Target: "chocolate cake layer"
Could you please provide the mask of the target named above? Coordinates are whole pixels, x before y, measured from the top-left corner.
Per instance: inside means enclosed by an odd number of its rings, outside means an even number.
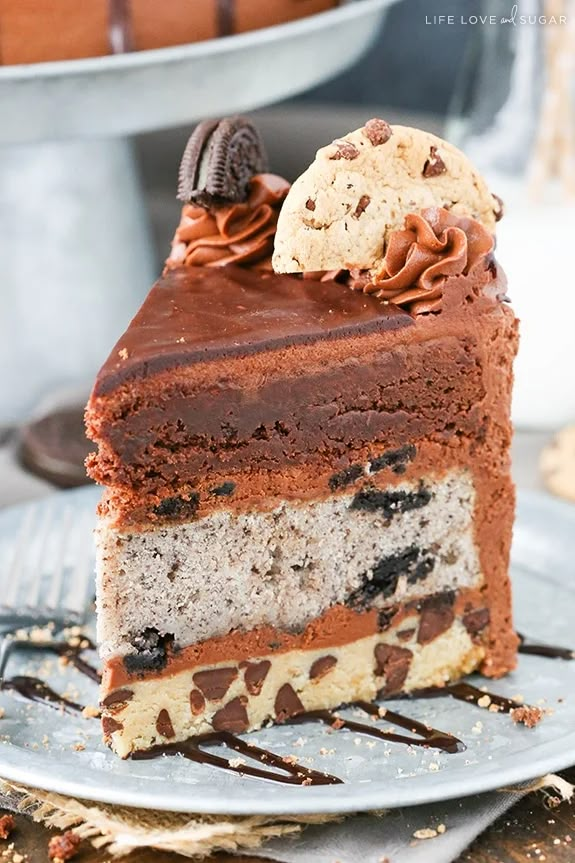
[[[388,304],[348,291],[342,305],[346,309],[349,297],[371,302],[368,319],[337,328],[329,335],[329,304],[323,304],[326,331],[291,314],[293,291],[306,290],[306,316],[315,312],[312,289],[335,290],[340,297],[343,288],[331,282],[316,283],[286,277],[287,309],[281,296],[275,302],[274,325],[282,329],[285,315],[291,323],[293,344],[280,346],[269,339],[243,342],[234,328],[229,338],[244,355],[223,357],[217,340],[210,343],[202,361],[196,352],[187,353],[177,318],[171,338],[158,336],[159,352],[155,373],[150,360],[154,350],[153,310],[165,308],[161,282],[149,297],[143,331],[136,317],[134,332],[148,341],[138,347],[131,331],[119,343],[101,374],[87,412],[89,435],[99,443],[99,453],[89,460],[89,471],[94,479],[113,488],[108,504],[133,521],[134,512],[147,504],[148,514],[166,498],[194,496],[201,514],[229,502],[210,492],[222,481],[237,484],[242,472],[283,470],[313,464],[316,471],[347,469],[350,447],[400,447],[426,437],[433,440],[510,435],[506,411],[510,381],[510,363],[516,337],[514,315],[492,296],[505,288],[490,268],[473,276],[451,279],[449,298],[441,314],[413,318]],[[197,297],[196,275],[187,270],[176,287],[185,299],[190,288],[197,304],[210,307],[211,295]],[[244,293],[244,275],[215,273],[216,284]],[[254,296],[267,283],[258,276]],[[183,507],[180,515],[187,518],[190,511]]]
[[[358,699],[372,700],[378,693],[388,696],[434,686],[442,686],[475,669],[484,657],[484,632],[489,623],[489,614],[480,591],[460,590],[398,605],[384,615],[375,611],[357,612],[343,606],[333,608],[298,635],[287,636],[266,626],[245,634],[235,634],[175,651],[165,641],[155,651],[156,666],[134,665],[116,658],[105,665],[102,693],[103,726],[106,739],[122,758],[138,749],[207,732],[224,730],[240,733],[260,726],[270,719],[283,721],[305,710],[332,707]]]

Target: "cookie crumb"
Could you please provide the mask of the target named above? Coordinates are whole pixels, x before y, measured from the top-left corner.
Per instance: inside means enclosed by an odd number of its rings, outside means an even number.
[[[64,863],[76,855],[81,841],[80,837],[75,834],[71,831],[66,831],[65,833],[51,838],[48,844],[48,858],[56,863]]]
[[[118,353],[119,357],[124,360],[127,360],[129,355],[127,349],[123,348],[118,351]]]
[[[529,728],[535,727],[541,720],[543,716],[543,712],[539,707],[535,707],[526,705],[515,708],[511,710],[511,717],[513,722],[523,724]]]
[[[100,714],[99,709],[92,705],[88,705],[82,709],[82,716],[85,718],[98,718]]]
[[[488,708],[491,704],[491,698],[486,694],[481,697],[477,700],[477,705],[482,708]]]
[[[432,828],[422,828],[417,830],[412,834],[415,839],[425,840],[435,838],[438,834],[437,830]]]
[[[300,762],[297,756],[293,754],[289,754],[287,755],[282,757],[282,762],[283,762],[290,765],[296,765]]]
[[[442,823],[440,823],[437,827],[436,829],[438,834],[440,834],[440,835],[445,833],[447,829],[446,825]]]

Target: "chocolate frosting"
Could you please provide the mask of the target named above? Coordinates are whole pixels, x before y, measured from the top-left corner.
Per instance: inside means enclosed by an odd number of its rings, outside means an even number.
[[[193,204],[185,205],[182,209],[181,219],[173,240],[171,253],[166,262],[166,269],[184,266],[218,267],[233,264],[271,271],[271,257],[278,216],[281,205],[289,189],[289,182],[274,174],[257,174],[251,179],[249,195],[246,202],[220,206],[209,209]]]
[[[443,208],[433,207],[423,210],[420,214],[411,213],[406,216],[404,230],[391,232],[382,267],[369,281],[361,277],[350,280],[350,286],[368,293],[377,293],[380,297],[405,308],[413,314],[435,312],[441,309],[444,283],[449,276],[467,275],[478,266],[484,266],[494,247],[494,238],[479,222],[471,218],[457,216]]]
[[[334,282],[317,282],[235,266],[220,267],[181,267],[167,271],[154,287],[128,329],[117,344],[97,377],[94,394],[100,395],[113,389],[124,380],[148,377],[163,370],[226,357],[243,356],[293,345],[345,338],[413,325],[413,319],[403,310],[376,297],[346,290]]]

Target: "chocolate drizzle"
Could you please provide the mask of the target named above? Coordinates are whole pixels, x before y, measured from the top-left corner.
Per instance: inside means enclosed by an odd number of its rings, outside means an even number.
[[[235,0],[216,0],[216,10],[217,18],[218,36],[221,37],[232,35],[235,31]]]
[[[2,676],[0,680],[0,691],[12,692],[24,699],[51,707],[59,710],[81,712],[85,707],[54,691],[47,683],[36,677],[24,675],[17,675],[7,679],[3,675],[11,653],[17,648],[29,651],[38,650],[50,652],[64,658],[81,673],[98,684],[101,678],[100,672],[83,658],[82,653],[86,650],[94,650],[95,646],[88,637],[83,636],[78,639],[78,644],[71,644],[67,641],[36,641],[20,639],[7,640],[4,644],[2,658]]]
[[[82,712],[83,706],[70,700],[54,691],[43,681],[35,677],[22,675],[18,675],[0,682],[0,691],[10,691],[29,701],[40,703],[53,708],[66,711]]]
[[[518,652],[527,655],[534,655],[549,658],[569,660],[575,659],[575,651],[566,648],[544,644],[529,640],[521,634],[518,634],[520,641]]]
[[[519,702],[513,700],[508,698],[479,688],[466,682],[460,682],[440,687],[431,687],[415,691],[409,695],[409,697],[420,698],[432,698],[450,696],[458,700],[481,707],[480,701],[483,699],[489,699],[489,705],[495,705],[497,712],[509,713],[520,706]]]
[[[284,758],[270,751],[246,742],[228,731],[223,731],[191,738],[184,742],[159,745],[147,750],[140,750],[132,753],[131,758],[138,760],[145,760],[161,755],[180,755],[198,763],[209,765],[252,777],[271,780],[285,784],[298,785],[325,785],[342,784],[342,780],[329,774],[307,768]],[[281,773],[265,770],[246,763],[240,765],[214,753],[207,751],[203,748],[216,745],[222,745],[252,760],[279,769]]]
[[[102,680],[100,672],[83,658],[83,652],[87,650],[95,650],[96,648],[89,638],[82,636],[77,645],[65,641],[35,641],[16,639],[9,641],[10,652],[16,648],[28,651],[33,650],[44,650],[63,658],[85,676],[98,683]]]
[[[391,724],[412,732],[415,737],[399,734],[387,729],[381,729],[359,722],[342,718],[328,710],[309,711],[291,719],[290,723],[318,720],[338,730],[343,729],[377,738],[389,742],[403,743],[409,745],[438,749],[448,753],[453,754],[465,751],[466,747],[462,741],[450,734],[430,727],[401,714],[365,701],[358,701],[352,705],[358,707],[372,717],[381,718]]]
[[[112,54],[120,54],[133,51],[134,49],[131,0],[109,0],[108,18],[109,24],[108,35],[110,50]]]
[[[323,785],[342,784],[343,780],[330,774],[310,769],[267,750],[246,742],[228,731],[203,735],[180,742],[158,745],[148,750],[138,750],[130,756],[137,760],[146,760],[161,755],[180,755],[193,761],[257,778],[267,779],[285,784],[300,785]],[[320,721],[335,730],[341,729],[370,736],[383,741],[435,748],[451,754],[463,752],[466,748],[462,741],[449,734],[430,727],[393,711],[385,710],[381,713],[377,705],[362,701],[355,704],[371,717],[382,718],[391,724],[410,731],[414,736],[404,735],[353,720],[344,719],[329,710],[319,710],[304,712],[290,718],[286,724],[296,724],[312,721]],[[278,769],[280,773],[255,767],[248,763],[238,764],[205,749],[217,745],[222,745],[254,761]]]

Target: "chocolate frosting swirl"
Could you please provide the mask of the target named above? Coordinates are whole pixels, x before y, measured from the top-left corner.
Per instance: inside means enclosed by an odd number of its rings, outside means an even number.
[[[166,262],[166,270],[182,266],[200,266],[204,267],[223,266],[230,264],[253,267],[257,269],[271,270],[271,256],[279,211],[289,189],[289,183],[281,177],[271,174],[256,174],[250,182],[248,198],[246,202],[207,208],[193,204],[185,205],[182,209],[181,219],[173,240],[171,253]]]
[[[449,276],[467,275],[477,266],[486,262],[494,247],[494,238],[479,222],[471,218],[456,216],[444,208],[432,207],[417,213],[409,213],[405,219],[405,228],[391,233],[381,269],[371,275],[368,281],[363,275],[350,279],[349,286],[370,293],[376,293],[383,298],[405,308],[413,314],[435,312],[441,309],[444,283]]]

